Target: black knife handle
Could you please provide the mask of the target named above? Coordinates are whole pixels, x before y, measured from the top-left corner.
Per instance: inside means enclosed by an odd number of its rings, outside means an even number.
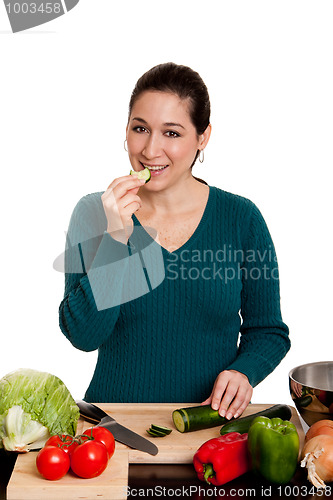
[[[81,416],[88,421],[92,422],[93,423],[100,422],[103,417],[108,416],[106,412],[100,408],[93,404],[82,400],[79,400],[75,402],[79,408]]]

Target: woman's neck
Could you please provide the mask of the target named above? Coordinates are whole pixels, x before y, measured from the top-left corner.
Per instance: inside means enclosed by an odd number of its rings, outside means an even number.
[[[144,208],[144,210],[140,209],[142,211],[161,216],[168,215],[169,217],[183,213],[187,213],[195,209],[200,199],[206,195],[209,189],[208,185],[202,183],[198,181],[192,177],[187,181],[157,192],[149,191],[145,191],[144,188],[140,188],[138,194],[142,200]]]

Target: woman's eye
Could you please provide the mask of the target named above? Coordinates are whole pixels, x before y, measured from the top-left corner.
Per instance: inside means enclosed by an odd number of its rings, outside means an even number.
[[[178,137],[180,136],[177,132],[173,131],[167,131],[166,134],[168,137]]]
[[[147,131],[145,127],[139,126],[138,127],[134,127],[134,129],[133,130],[139,133],[143,133]]]

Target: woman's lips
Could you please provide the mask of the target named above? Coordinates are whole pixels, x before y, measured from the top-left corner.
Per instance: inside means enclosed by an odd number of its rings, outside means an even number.
[[[170,165],[151,165],[140,162],[143,168],[147,168],[150,170],[151,174],[152,177],[161,175],[169,166]]]
[[[152,169],[150,172],[152,177],[161,175],[167,170],[168,166],[164,167],[163,169],[154,171]]]

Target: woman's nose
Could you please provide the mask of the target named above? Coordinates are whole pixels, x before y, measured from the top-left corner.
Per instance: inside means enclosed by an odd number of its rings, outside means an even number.
[[[152,159],[157,157],[161,155],[162,149],[162,144],[160,138],[153,134],[150,134],[147,138],[142,152],[144,156],[148,159]]]

